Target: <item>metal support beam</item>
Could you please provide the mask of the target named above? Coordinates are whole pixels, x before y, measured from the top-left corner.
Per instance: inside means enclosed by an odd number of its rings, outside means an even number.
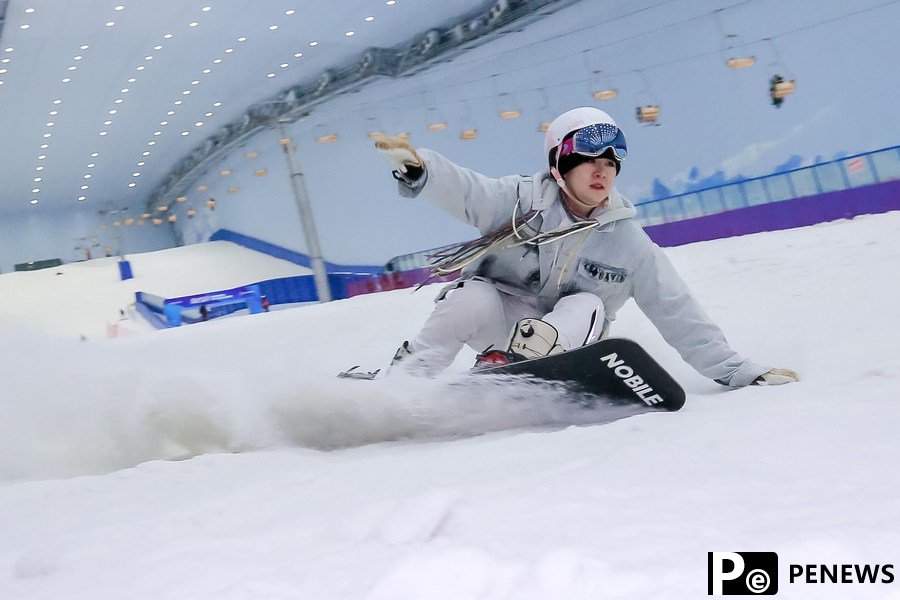
[[[283,123],[279,124],[281,136],[281,142],[288,166],[294,196],[302,226],[314,276],[319,302],[328,302],[332,300],[325,263],[323,259],[305,184],[304,175],[297,165],[294,155],[295,147]]]

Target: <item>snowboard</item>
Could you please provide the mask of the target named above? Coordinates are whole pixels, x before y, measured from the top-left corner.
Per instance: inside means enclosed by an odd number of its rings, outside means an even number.
[[[579,348],[550,356],[516,362],[501,366],[470,370],[469,376],[523,376],[537,381],[560,382],[575,391],[602,398],[610,404],[631,406],[638,412],[664,410],[677,412],[685,403],[685,393],[679,384],[638,343],[626,338],[608,338]],[[339,378],[370,380],[378,376],[380,369],[371,372],[357,371],[358,365],[338,374]]]
[[[471,371],[473,375],[525,376],[551,382],[561,382],[577,391],[602,397],[611,404],[637,405],[649,410],[677,411],[685,404],[685,392],[673,377],[662,367],[637,343],[627,338],[607,338],[586,346],[549,356]]]

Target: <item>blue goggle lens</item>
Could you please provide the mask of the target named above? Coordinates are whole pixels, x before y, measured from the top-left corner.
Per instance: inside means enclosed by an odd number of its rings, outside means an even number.
[[[616,126],[609,124],[594,124],[577,131],[573,137],[564,141],[560,149],[560,156],[575,153],[587,156],[600,156],[608,149],[612,148],[619,161],[627,157],[627,146],[624,135]]]

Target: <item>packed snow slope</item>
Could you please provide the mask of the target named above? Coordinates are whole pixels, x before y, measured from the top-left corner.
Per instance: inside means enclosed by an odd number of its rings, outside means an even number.
[[[39,331],[78,338],[82,335],[90,339],[105,337],[107,323],[116,323],[120,317],[119,309],[123,310],[135,301],[135,292],[142,291],[168,298],[237,287],[269,279],[309,274],[312,270],[224,241],[216,241],[142,254],[128,255],[134,278],[121,282],[117,257],[96,259],[33,272],[14,272],[0,276],[0,318],[22,322]]]
[[[900,420],[900,320],[897,316],[900,212],[805,228],[702,243],[668,250],[676,266],[736,349],[763,363],[798,370],[803,381],[782,387],[727,390],[694,373],[664,342],[632,303],[621,311],[612,333],[637,339],[684,384],[689,398],[679,413],[655,413],[604,423],[604,416],[567,405],[558,389],[467,382],[461,374],[473,355],[462,356],[449,374],[432,381],[398,375],[371,382],[336,380],[334,374],[351,365],[384,366],[400,341],[413,335],[431,309],[437,285],[414,293],[404,290],[263,314],[236,317],[121,339],[80,342],[69,335],[98,317],[71,309],[57,332],[45,325],[58,317],[22,307],[3,326],[0,413],[0,597],[19,600],[316,599],[698,599],[706,596],[708,551],[774,551],[780,555],[780,597],[813,599],[900,598],[900,583],[813,584],[789,581],[788,564],[897,564],[900,560],[900,517],[897,424]],[[106,294],[109,289],[71,268],[65,276],[79,295]],[[168,267],[173,291],[193,281],[176,256]],[[16,293],[41,295],[28,289],[34,276],[16,279]],[[135,256],[136,284],[144,277]]]

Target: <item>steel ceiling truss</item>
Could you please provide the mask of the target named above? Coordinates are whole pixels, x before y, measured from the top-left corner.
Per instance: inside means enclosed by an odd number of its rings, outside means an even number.
[[[484,44],[513,29],[534,22],[580,0],[499,0],[486,11],[471,15],[446,28],[428,30],[409,41],[390,48],[368,48],[356,62],[342,68],[324,70],[312,81],[293,86],[271,97],[253,104],[240,118],[225,125],[177,163],[165,178],[149,195],[146,201],[148,211],[154,205],[169,205],[212,165],[231,150],[262,131],[280,124],[294,122],[308,115],[314,107],[340,94],[358,90],[373,79],[407,77],[420,73],[438,63],[448,61],[468,50]]]

